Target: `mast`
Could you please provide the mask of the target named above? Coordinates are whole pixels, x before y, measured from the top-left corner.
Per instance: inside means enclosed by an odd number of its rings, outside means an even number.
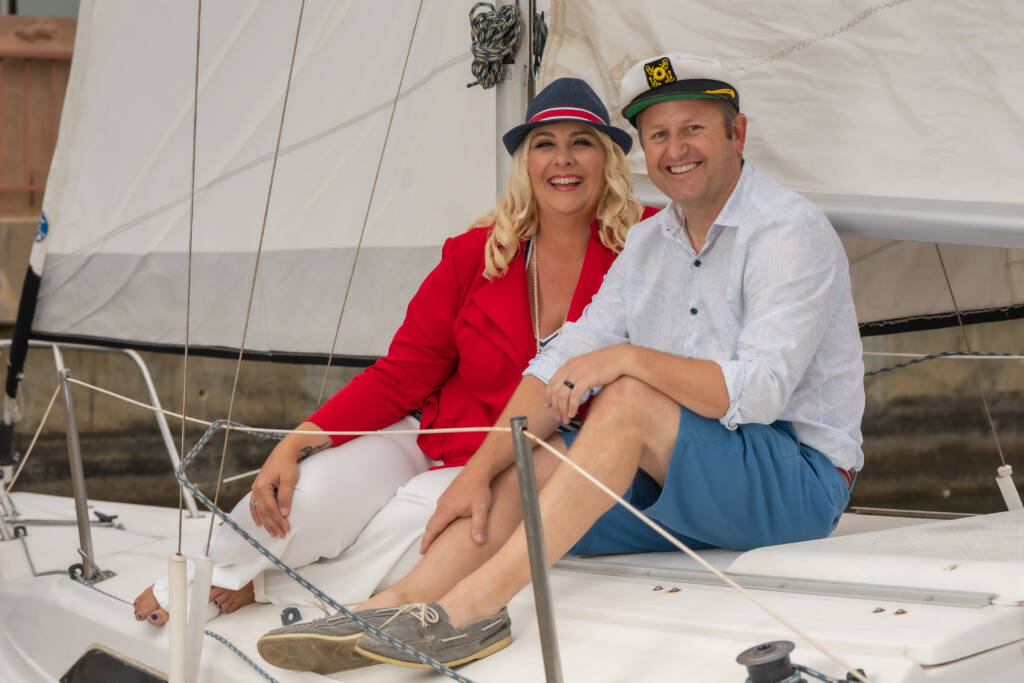
[[[523,3],[525,11],[520,13],[520,38],[511,64],[506,64],[503,80],[496,87],[496,198],[500,198],[504,192],[510,169],[511,160],[500,138],[507,130],[523,122],[528,105],[534,94],[534,82],[532,69],[533,41],[533,20],[536,8],[535,0],[527,0]],[[514,5],[519,6],[519,1],[503,2],[497,6]]]

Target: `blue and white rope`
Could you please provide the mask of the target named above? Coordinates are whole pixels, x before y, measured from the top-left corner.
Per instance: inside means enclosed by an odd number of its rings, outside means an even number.
[[[242,425],[222,419],[214,421],[203,435],[182,461],[180,469],[176,470],[175,475],[179,482],[184,486],[202,503],[236,533],[287,575],[308,591],[337,611],[350,618],[366,630],[437,671],[461,683],[472,683],[469,679],[465,678],[438,661],[394,638],[335,601],[329,596],[283,562],[243,529],[227,514],[217,506],[185,477],[184,469],[206,444],[216,431],[222,428],[245,427]],[[270,439],[281,439],[283,435],[270,433],[261,436]]]
[[[869,372],[865,372],[865,377],[873,376],[889,372],[923,362],[939,358],[954,356],[997,357],[1012,357],[1018,355],[1013,353],[1003,352],[971,351],[945,351],[926,355]]]
[[[204,634],[222,643],[249,665],[253,668],[265,679],[273,683],[279,683],[276,679],[267,672],[248,656],[239,648],[230,641],[218,633],[205,629]],[[132,605],[128,601],[101,589],[96,586],[89,583],[78,573],[73,573],[72,578],[84,586],[126,605]]]
[[[493,88],[501,81],[504,73],[504,60],[515,52],[518,45],[520,30],[520,21],[518,5],[505,5],[496,9],[492,3],[477,2],[470,11],[472,65],[471,72],[477,80],[466,85],[468,88],[478,84],[485,89]]]

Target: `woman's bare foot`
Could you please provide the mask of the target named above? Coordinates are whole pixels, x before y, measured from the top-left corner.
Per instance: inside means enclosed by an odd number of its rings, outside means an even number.
[[[151,625],[160,626],[166,623],[169,617],[168,613],[161,608],[153,593],[153,586],[151,585],[140,594],[133,603],[136,621],[145,621]]]
[[[215,586],[211,587],[210,594],[210,601],[223,613],[230,613],[244,606],[255,602],[254,589],[253,583],[251,581],[240,589],[236,590],[231,590]]]

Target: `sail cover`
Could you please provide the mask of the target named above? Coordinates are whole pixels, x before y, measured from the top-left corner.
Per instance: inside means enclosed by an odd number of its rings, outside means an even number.
[[[330,354],[350,274],[354,274],[335,353],[353,359],[381,355],[401,321],[407,301],[440,256],[440,245],[493,206],[495,177],[494,93],[466,85],[472,80],[468,15],[472,1],[402,2],[306,0],[245,348],[252,357],[307,358]],[[83,1],[77,42],[56,151],[44,200],[44,225],[31,261],[34,272],[42,274],[32,336],[170,349],[184,345],[197,2]],[[220,0],[202,6],[189,342],[196,351],[237,353],[242,336],[300,6],[299,2]]]
[[[586,78],[612,106],[618,104],[617,82],[636,61],[669,51],[717,57],[734,76],[750,123],[745,156],[768,175],[819,203],[842,234],[850,260],[858,314],[865,334],[956,324],[954,311],[934,245],[919,242],[946,242],[941,251],[958,303],[970,322],[1024,316],[1024,198],[1019,169],[1024,157],[1024,49],[1017,27],[1024,25],[1024,4],[1016,0],[931,0],[847,1],[795,0],[767,3],[758,0],[595,2],[552,1],[551,30],[540,77],[544,84],[562,75]],[[637,174],[644,174],[642,153],[636,145],[630,160]]]

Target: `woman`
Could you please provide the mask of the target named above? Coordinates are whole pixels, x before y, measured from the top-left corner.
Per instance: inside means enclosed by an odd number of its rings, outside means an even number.
[[[291,434],[273,449],[251,489],[231,515],[282,560],[341,603],[358,603],[405,575],[418,561],[418,541],[440,495],[483,440],[484,433],[389,435],[389,430],[482,426],[493,424],[517,384],[528,361],[558,332],[566,320],[576,320],[600,285],[603,275],[624,243],[627,229],[649,213],[632,196],[626,155],[632,143],[628,133],[610,125],[606,109],[588,85],[577,79],[559,79],[543,90],[529,107],[527,120],[503,138],[513,160],[511,178],[496,211],[477,222],[478,227],[445,242],[441,263],[429,274],[412,301],[386,356],[360,374],[297,428],[310,434]],[[286,604],[311,604],[310,595],[232,532],[220,528],[209,551],[215,565],[210,613],[229,612],[255,600]],[[167,619],[165,583],[159,582],[134,601],[136,619],[161,626]],[[379,429],[381,433],[355,438],[324,435],[324,431]]]

